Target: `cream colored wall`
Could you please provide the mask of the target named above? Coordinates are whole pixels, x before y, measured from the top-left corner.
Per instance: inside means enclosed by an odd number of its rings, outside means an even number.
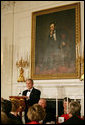
[[[13,61],[12,57],[13,59],[13,6],[9,7],[8,9],[8,7],[2,8],[1,11],[1,96],[5,98],[6,98],[10,97],[8,96],[11,95],[12,87],[11,89],[12,79],[13,69],[12,67]]]
[[[1,96],[5,98],[9,98],[10,95],[18,95],[19,92],[24,90],[25,88],[25,83],[17,83],[17,78],[19,74],[19,72],[16,66],[16,61],[20,59],[22,56],[25,60],[27,58],[27,54],[30,62],[31,46],[31,28],[32,18],[31,20],[32,12],[35,11],[45,9],[58,6],[64,5],[72,3],[79,2],[79,1],[16,1],[15,3],[12,1],[4,1],[2,2],[1,11],[1,55]],[[64,79],[60,80],[34,80],[35,84],[34,86],[41,90],[41,97],[54,98],[58,97],[59,98],[64,97],[64,95],[67,96],[74,98],[83,98],[84,90],[84,83],[79,80],[74,79],[62,80]],[[82,47],[83,49],[84,41],[84,2],[80,0],[81,6],[81,39]],[[29,66],[26,70],[25,68],[25,77],[30,77],[30,68]],[[82,101],[82,107],[84,104],[83,99]],[[83,108],[82,110],[82,114],[84,113]],[[50,91],[51,89],[51,93]]]

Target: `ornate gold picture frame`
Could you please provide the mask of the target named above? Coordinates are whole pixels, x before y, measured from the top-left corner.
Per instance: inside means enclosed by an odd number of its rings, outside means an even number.
[[[31,78],[34,79],[71,79],[79,79],[80,77],[80,3],[73,3],[75,4],[66,5],[48,9],[35,12],[32,13],[32,33],[31,52]]]

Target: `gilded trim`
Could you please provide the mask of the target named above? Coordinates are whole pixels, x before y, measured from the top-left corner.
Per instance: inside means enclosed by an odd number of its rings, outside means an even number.
[[[57,7],[44,10],[38,11],[32,13],[32,35],[31,50],[31,78],[34,79],[38,80],[45,79],[79,79],[80,77],[80,69],[81,71],[80,67],[81,69],[80,64],[80,38],[81,40],[80,32],[81,34],[80,27],[80,3],[73,3],[75,4],[66,5]],[[73,73],[69,74],[71,73],[66,74],[62,73],[63,74],[58,74],[52,75],[54,74],[48,75],[36,75],[35,72],[35,44],[36,36],[35,38],[36,34],[36,16],[37,16],[50,13],[57,12],[63,10],[73,9],[74,7],[75,11],[75,37],[76,53],[76,73]]]

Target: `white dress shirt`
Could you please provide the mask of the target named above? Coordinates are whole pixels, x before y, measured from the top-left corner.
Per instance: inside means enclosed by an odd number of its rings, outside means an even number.
[[[27,92],[26,96],[30,97],[30,94],[33,88],[31,89],[29,89],[31,90]]]

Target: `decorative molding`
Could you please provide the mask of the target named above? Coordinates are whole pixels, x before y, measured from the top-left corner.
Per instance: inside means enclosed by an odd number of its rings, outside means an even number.
[[[47,81],[42,82],[44,81],[34,81],[34,86],[37,87],[38,87],[42,88],[40,87],[45,88],[52,88],[61,87],[59,88],[64,87],[80,87],[78,86],[83,87],[84,86],[84,82],[79,80],[77,81],[78,80],[74,80],[74,82],[70,81],[72,82],[68,81],[69,82],[63,81],[64,82],[60,81],[56,82],[55,80],[55,82],[53,81],[45,82]],[[21,82],[19,83],[13,83],[13,86],[20,87],[24,87],[22,88],[26,87],[26,83],[25,82]],[[76,83],[76,84],[75,85],[75,83]]]
[[[15,3],[17,2],[13,1],[1,1],[1,9],[9,9],[7,8],[15,6]]]

